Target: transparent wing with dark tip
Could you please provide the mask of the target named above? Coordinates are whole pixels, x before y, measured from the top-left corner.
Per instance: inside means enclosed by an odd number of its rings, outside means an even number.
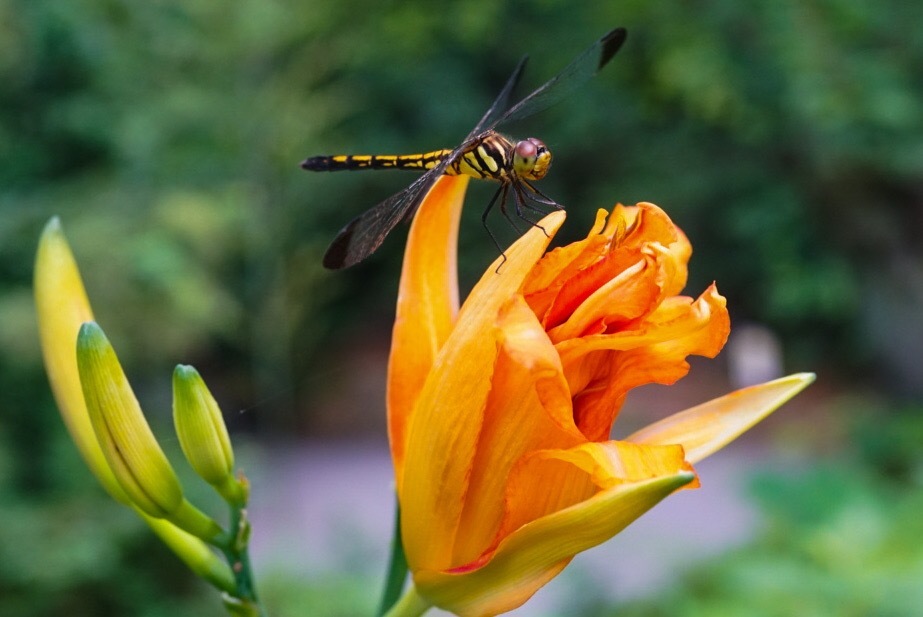
[[[329,269],[338,269],[350,266],[360,262],[375,252],[398,223],[411,215],[419,205],[426,193],[444,171],[447,166],[465,147],[459,147],[447,158],[415,180],[411,185],[374,206],[352,220],[340,230],[326,251],[323,260],[323,265]]]
[[[495,126],[497,122],[509,109],[511,97],[513,91],[519,83],[528,60],[528,56],[524,56],[519,63],[510,76],[502,89],[490,107],[485,113],[477,124],[467,136],[465,141],[473,137],[482,133],[486,127],[491,127]]]
[[[561,100],[592,77],[607,64],[621,47],[627,38],[627,31],[623,28],[615,28],[597,41],[554,77],[520,101],[492,123],[485,124],[479,131],[489,130],[499,125],[525,118],[545,109]]]

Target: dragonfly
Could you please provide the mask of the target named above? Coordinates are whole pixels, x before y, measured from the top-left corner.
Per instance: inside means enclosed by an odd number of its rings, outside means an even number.
[[[340,230],[324,255],[323,264],[327,269],[338,269],[355,265],[373,254],[400,222],[411,218],[427,193],[441,175],[465,175],[499,182],[500,186],[483,212],[482,223],[504,257],[504,252],[487,225],[487,216],[498,201],[500,211],[515,226],[507,211],[507,199],[512,193],[517,216],[533,225],[538,225],[525,215],[524,210],[542,211],[540,206],[564,208],[537,189],[532,182],[545,176],[551,164],[552,153],[540,139],[532,138],[516,141],[494,130],[505,124],[524,119],[553,105],[598,73],[616,54],[627,38],[627,31],[620,27],[605,34],[556,75],[512,106],[511,97],[522,76],[529,56],[523,57],[496,98],[477,124],[456,148],[406,155],[340,155],[311,157],[300,163],[303,169],[313,171],[331,171],[377,169],[400,169],[422,171],[422,175],[405,188],[354,218]]]

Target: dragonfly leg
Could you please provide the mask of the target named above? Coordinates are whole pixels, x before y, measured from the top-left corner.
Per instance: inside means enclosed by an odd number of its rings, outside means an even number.
[[[531,221],[522,215],[522,208],[519,193],[519,188],[514,184],[503,183],[505,188],[513,187],[513,198],[516,204],[516,216],[532,225],[536,224]],[[523,232],[522,231],[513,219],[506,207],[506,200],[507,196],[504,192],[502,204],[501,202],[499,211],[503,213],[503,216],[516,233],[521,236]]]
[[[548,196],[543,193],[531,183],[521,178],[522,183],[528,188],[531,193],[530,198],[537,202],[554,207],[559,210],[563,210],[564,206],[558,203]]]
[[[545,229],[537,222],[527,217],[523,211],[523,208],[545,214],[541,210],[528,202],[525,190],[521,185],[514,183],[513,185],[516,202],[516,211],[519,218],[527,222],[532,226],[542,230],[546,237],[550,237]]]
[[[496,237],[487,224],[487,218],[489,213],[500,197],[500,209],[506,218],[510,218],[506,214],[506,204],[508,189],[508,183],[502,183],[488,204],[483,213],[481,218],[482,224],[496,247],[503,259],[496,269],[497,274],[500,268],[507,259],[504,251]]]

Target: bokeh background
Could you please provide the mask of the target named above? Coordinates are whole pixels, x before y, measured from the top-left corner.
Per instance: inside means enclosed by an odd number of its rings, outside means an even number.
[[[180,453],[169,427],[171,367],[194,363],[222,403],[244,468],[253,479],[256,571],[273,615],[368,615],[377,601],[391,521],[390,478],[383,410],[384,373],[404,230],[399,228],[371,260],[344,272],[323,271],[320,257],[339,226],[413,179],[400,173],[308,174],[297,163],[314,154],[412,152],[455,145],[479,118],[523,53],[532,54],[520,94],[538,86],[601,34],[618,24],[629,28],[628,43],[604,73],[554,107],[508,129],[513,135],[541,137],[555,152],[554,168],[540,188],[569,207],[562,242],[582,236],[599,207],[650,200],[665,208],[693,241],[690,294],[715,281],[728,299],[735,333],[719,360],[693,363],[692,375],[673,388],[648,387],[630,398],[618,433],[751,382],[801,370],[817,371],[818,383],[747,437],[701,466],[703,489],[673,497],[604,548],[583,556],[517,615],[918,615],[923,598],[923,126],[923,3],[901,0],[646,2],[395,2],[0,0],[0,614],[34,617],[222,615],[215,594],[188,575],[129,512],[107,500],[81,463],[58,418],[41,364],[31,292],[33,258],[41,226],[58,214],[80,264],[97,318],[111,338],[166,449]],[[493,189],[473,182],[460,238],[463,288],[497,256],[478,219]],[[184,471],[190,493],[217,508],[213,498]]]

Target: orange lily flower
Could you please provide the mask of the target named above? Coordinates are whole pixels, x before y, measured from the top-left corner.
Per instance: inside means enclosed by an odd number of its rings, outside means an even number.
[[[562,570],[576,553],[606,541],[673,491],[699,485],[692,464],[726,444],[807,385],[814,376],[803,374],[745,389],[658,422],[623,441],[609,440],[610,430],[629,389],[647,383],[671,384],[688,372],[687,355],[715,356],[724,345],[730,329],[725,301],[713,284],[696,299],[678,295],[685,285],[691,244],[663,211],[651,203],[600,212],[588,238],[544,254],[549,241],[565,219],[565,212],[553,212],[506,250],[507,261],[490,266],[459,311],[456,272],[457,227],[468,177],[443,177],[430,192],[414,219],[405,254],[389,368],[388,393],[389,433],[401,513],[403,546],[415,584],[392,611],[393,615],[421,614],[431,604],[464,616],[494,615],[516,608]]]

